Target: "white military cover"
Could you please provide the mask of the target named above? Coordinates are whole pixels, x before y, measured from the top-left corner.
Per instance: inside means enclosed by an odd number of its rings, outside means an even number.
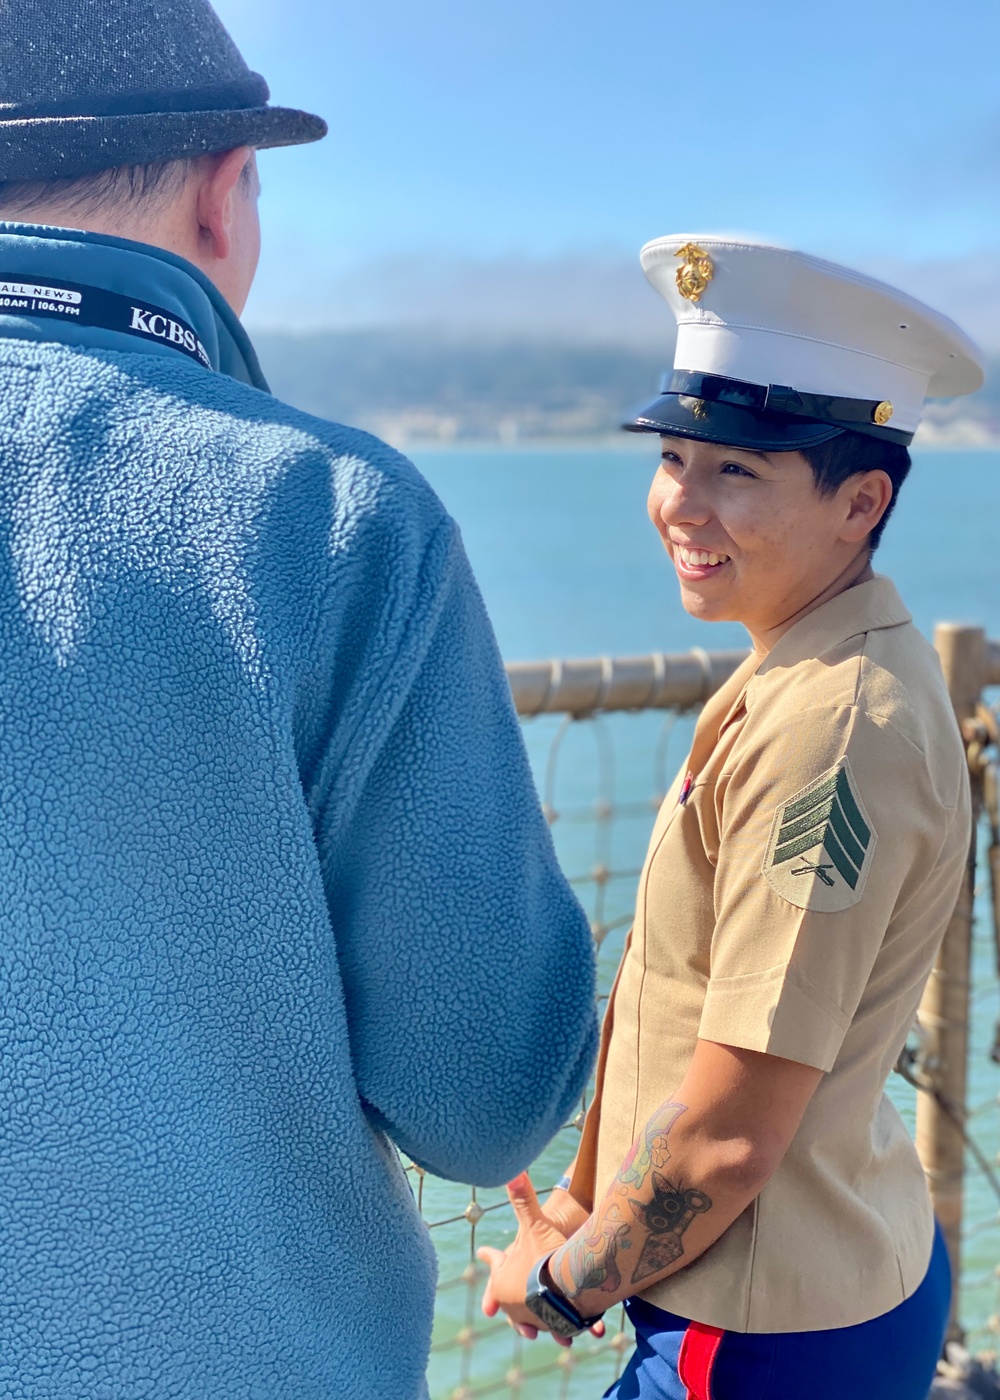
[[[891,428],[909,432],[917,430],[926,396],[959,396],[980,389],[984,379],[979,349],[952,320],[907,295],[863,274],[803,253],[750,240],[703,234],[676,234],[652,240],[640,252],[647,278],[669,304],[678,322],[675,369],[714,374],[759,385],[785,385],[801,392],[891,403]],[[677,276],[689,244],[706,253],[711,262],[711,276],[696,302],[682,295]]]

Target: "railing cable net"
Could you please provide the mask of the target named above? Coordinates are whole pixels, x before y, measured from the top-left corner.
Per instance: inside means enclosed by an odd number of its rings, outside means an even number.
[[[597,948],[599,998],[604,1006],[633,916],[636,889],[655,815],[689,748],[697,709],[740,665],[746,654],[693,652],[686,655],[521,664],[507,667],[537,783],[563,868],[587,912]],[[486,1319],[479,1306],[488,1271],[474,1253],[485,1243],[502,1249],[515,1237],[514,1219],[504,1190],[480,1190],[442,1182],[411,1166],[414,1192],[438,1252],[440,1279],[429,1379],[432,1400],[470,1400],[490,1396],[529,1400],[594,1400],[620,1375],[634,1344],[623,1307],[608,1315],[603,1340],[587,1334],[566,1351],[545,1337],[525,1342],[502,1318]],[[971,1019],[967,1102],[956,1105],[937,1086],[930,1031],[914,1032],[890,1085],[890,1094],[912,1133],[917,1094],[934,1095],[967,1144],[959,1317],[972,1349],[995,1348],[1000,1328],[1000,1187],[995,1170],[1000,1158],[1000,1112],[992,1008],[1000,1009],[1000,979],[997,972],[1000,920],[994,920],[988,878],[976,890],[972,948]],[[575,1155],[588,1099],[530,1171],[543,1200]],[[988,801],[979,870],[1000,876],[1000,846],[992,849]],[[980,753],[994,762],[999,735],[994,714],[992,733],[979,732]],[[1000,646],[989,646],[985,683],[1000,683]]]

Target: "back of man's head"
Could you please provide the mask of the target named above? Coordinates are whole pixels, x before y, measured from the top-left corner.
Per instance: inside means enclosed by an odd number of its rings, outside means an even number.
[[[244,147],[220,154],[114,168],[64,179],[0,183],[0,220],[77,229],[118,237],[165,249],[193,263],[214,282],[239,315],[244,308],[256,270],[260,246],[257,206],[259,188],[254,151]]]
[[[305,112],[270,106],[267,82],[249,69],[208,0],[4,0],[4,20],[0,32],[0,71],[5,99],[0,118],[0,217],[21,222],[56,224],[155,243],[192,260],[214,279],[235,307],[245,298],[257,254],[255,149],[314,141],[326,134],[325,122]]]
[[[62,179],[0,182],[0,220],[25,222],[46,222],[49,214],[55,211],[78,215],[82,222],[115,218],[128,222],[149,216],[156,210],[161,210],[183,190],[196,165],[195,159],[183,159],[121,166]]]

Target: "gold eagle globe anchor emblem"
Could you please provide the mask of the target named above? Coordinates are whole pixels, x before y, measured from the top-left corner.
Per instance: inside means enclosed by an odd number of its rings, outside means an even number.
[[[675,256],[683,260],[676,272],[676,283],[681,296],[697,304],[714,276],[714,264],[708,252],[694,243],[687,243],[676,251]]]

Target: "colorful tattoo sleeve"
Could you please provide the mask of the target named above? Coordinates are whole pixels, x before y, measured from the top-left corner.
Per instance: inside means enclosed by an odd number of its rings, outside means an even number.
[[[670,1179],[664,1171],[671,1157],[669,1135],[676,1121],[687,1109],[686,1105],[672,1102],[664,1104],[647,1124],[642,1135],[634,1143],[600,1205],[585,1226],[556,1253],[550,1264],[553,1276],[571,1299],[588,1290],[616,1294],[625,1285],[636,1285],[668,1268],[684,1253],[682,1237],[696,1217],[710,1210],[713,1202],[705,1192]],[[630,1273],[622,1257],[629,1254],[636,1259]]]

